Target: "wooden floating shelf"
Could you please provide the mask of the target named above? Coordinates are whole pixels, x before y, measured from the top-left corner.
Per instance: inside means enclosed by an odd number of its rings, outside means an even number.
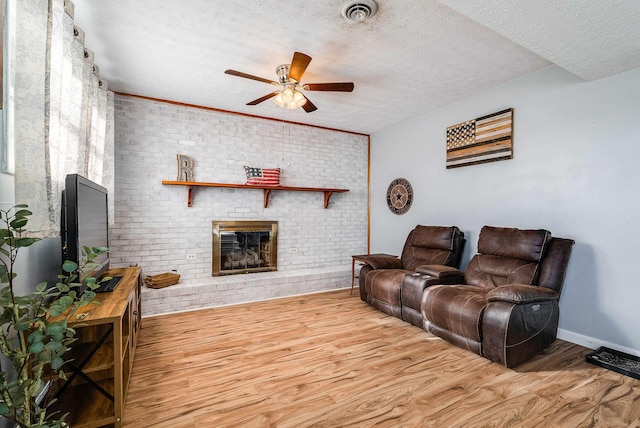
[[[348,189],[323,188],[303,187],[281,186],[268,186],[240,184],[197,182],[173,181],[163,180],[162,185],[173,185],[188,186],[188,207],[192,207],[193,197],[192,191],[194,187],[211,187],[226,188],[249,189],[259,189],[263,190],[264,196],[264,208],[268,207],[269,196],[271,191],[292,191],[315,192],[322,192],[324,195],[324,209],[328,208],[329,200],[333,193],[341,193],[348,192]]]

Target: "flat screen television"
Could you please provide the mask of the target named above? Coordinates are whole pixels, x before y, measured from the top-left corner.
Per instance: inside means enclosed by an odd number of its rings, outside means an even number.
[[[106,188],[78,174],[71,174],[66,176],[65,189],[63,193],[62,226],[63,261],[70,260],[81,266],[84,260],[83,247],[109,247],[108,206],[108,192]],[[80,280],[89,277],[99,278],[109,267],[109,252],[104,252],[94,259],[95,265],[80,274]]]

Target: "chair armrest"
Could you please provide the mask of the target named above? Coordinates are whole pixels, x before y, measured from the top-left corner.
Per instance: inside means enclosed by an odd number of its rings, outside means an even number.
[[[403,269],[403,265],[401,260],[395,256],[387,255],[373,255],[369,256],[363,257],[358,260],[369,265],[374,269]]]
[[[458,269],[449,266],[443,265],[421,265],[416,267],[415,271],[419,273],[424,274],[435,277],[441,279],[447,279],[449,283],[455,278],[459,278],[458,283],[463,283],[464,276],[462,272]]]
[[[539,302],[558,300],[559,296],[556,291],[545,287],[527,285],[523,284],[509,284],[497,287],[491,290],[487,294],[487,300],[490,302],[502,301],[517,304],[525,304]]]

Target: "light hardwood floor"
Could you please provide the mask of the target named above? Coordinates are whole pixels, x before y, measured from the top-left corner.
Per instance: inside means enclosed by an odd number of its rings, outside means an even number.
[[[558,340],[542,355],[514,369],[507,369],[474,354],[455,347],[426,332],[376,310],[345,290],[143,319],[142,328],[125,409],[124,425],[129,428],[150,427],[420,427],[640,427],[640,381],[585,363],[584,356],[589,349]]]

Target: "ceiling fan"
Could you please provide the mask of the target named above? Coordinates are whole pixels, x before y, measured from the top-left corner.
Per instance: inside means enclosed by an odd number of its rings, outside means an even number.
[[[291,64],[285,64],[281,65],[276,68],[276,73],[278,77],[278,82],[253,75],[230,69],[225,71],[226,74],[258,81],[281,87],[278,90],[252,101],[248,102],[247,105],[256,105],[272,98],[277,105],[283,108],[290,109],[301,107],[308,113],[315,111],[317,108],[301,91],[321,91],[352,92],[354,88],[353,82],[328,83],[309,83],[301,84],[301,79],[312,58],[304,53],[298,52],[294,52]]]

